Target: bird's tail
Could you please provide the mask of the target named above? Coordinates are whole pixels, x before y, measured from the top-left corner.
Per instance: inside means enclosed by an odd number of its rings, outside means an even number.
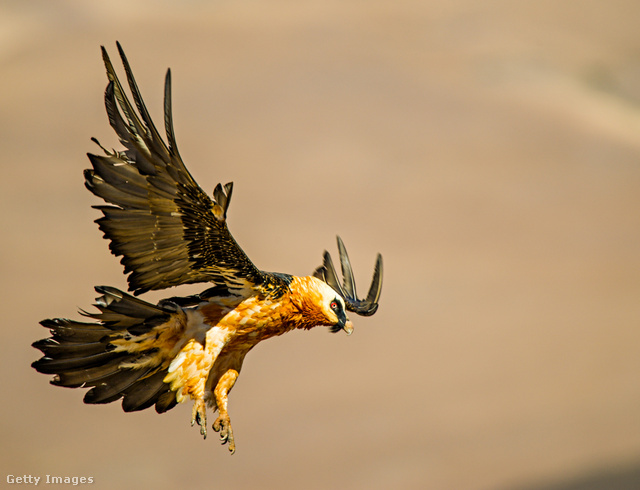
[[[71,387],[92,387],[84,396],[84,403],[95,404],[110,403],[123,397],[122,407],[126,412],[146,409],[155,404],[156,412],[162,413],[176,406],[176,395],[164,381],[170,359],[166,356],[174,347],[183,324],[181,320],[184,315],[178,306],[166,302],[156,306],[111,287],[100,286],[95,288],[100,295],[95,305],[101,313],[81,313],[99,322],[95,323],[80,322],[66,319],[50,319],[42,321],[41,325],[51,330],[51,337],[32,343],[45,355],[31,365],[40,373],[55,375],[51,383],[58,386]]]

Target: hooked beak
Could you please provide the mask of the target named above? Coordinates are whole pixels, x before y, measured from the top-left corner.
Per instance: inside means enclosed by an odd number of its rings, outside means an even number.
[[[351,321],[347,317],[344,311],[337,312],[338,322],[334,324],[329,328],[332,333],[337,333],[343,329],[347,335],[351,335],[353,331],[353,325]]]

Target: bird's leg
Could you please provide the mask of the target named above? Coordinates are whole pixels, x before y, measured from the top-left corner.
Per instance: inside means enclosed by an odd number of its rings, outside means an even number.
[[[192,414],[191,427],[197,422],[200,427],[200,432],[202,436],[206,439],[207,434],[206,419],[206,407],[205,402],[203,398],[199,398],[194,401],[192,409]]]
[[[230,420],[227,409],[228,399],[228,394],[235,382],[239,374],[235,369],[229,369],[221,376],[214,390],[214,394],[217,406],[219,411],[219,415],[213,425],[213,430],[220,433],[220,437],[222,444],[229,443],[229,451],[233,454],[235,451],[235,444]]]
[[[206,333],[204,346],[201,341],[193,338],[189,340],[170,364],[164,382],[170,384],[170,389],[176,392],[176,400],[180,403],[190,398],[194,401],[191,422],[192,427],[196,422],[200,425],[201,435],[206,438],[207,433],[206,422],[206,404],[205,400],[206,390],[206,382],[210,371],[218,356],[232,334],[229,330],[216,326],[210,328]]]

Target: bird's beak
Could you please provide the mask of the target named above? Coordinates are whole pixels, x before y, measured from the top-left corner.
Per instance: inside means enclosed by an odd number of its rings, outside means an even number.
[[[348,319],[343,327],[343,329],[347,335],[348,336],[352,334],[354,329],[352,322],[349,320]]]

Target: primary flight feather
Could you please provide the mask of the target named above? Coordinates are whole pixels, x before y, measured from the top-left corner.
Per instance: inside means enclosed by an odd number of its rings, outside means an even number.
[[[234,184],[216,185],[212,199],[201,189],[186,168],[176,146],[171,109],[171,74],[168,70],[165,81],[164,121],[167,144],[163,141],[146,108],[124,51],[117,43],[134,105],[125,93],[105,48],[101,50],[109,81],[104,96],[109,122],[125,148],[122,152],[103,149],[104,155],[88,154],[93,168],[85,170],[85,187],[108,204],[96,206],[104,216],[96,221],[128,276],[129,290],[136,294],[191,283],[210,283],[210,287],[198,295],[168,298],[154,305],[112,287],[95,287],[100,296],[96,301],[97,313],[80,312],[94,321],[84,322],[58,318],[41,321],[52,336],[32,344],[45,355],[32,366],[41,373],[55,375],[51,384],[68,387],[90,387],[83,400],[87,403],[108,403],[121,398],[124,411],[140,410],[154,406],[160,414],[182,402],[193,400],[191,424],[199,423],[202,435],[206,437],[206,407],[219,411],[213,428],[234,453],[235,443],[227,408],[228,396],[240,372],[245,355],[261,341],[297,328],[307,329],[324,324],[330,331],[352,333],[353,327],[346,310],[367,316],[376,312],[382,284],[382,258],[378,253],[372,283],[366,299],[358,299],[348,254],[339,236],[338,244],[343,280],[341,284],[329,254],[325,251],[323,264],[311,276],[301,277],[258,270],[231,235],[225,222]]]

